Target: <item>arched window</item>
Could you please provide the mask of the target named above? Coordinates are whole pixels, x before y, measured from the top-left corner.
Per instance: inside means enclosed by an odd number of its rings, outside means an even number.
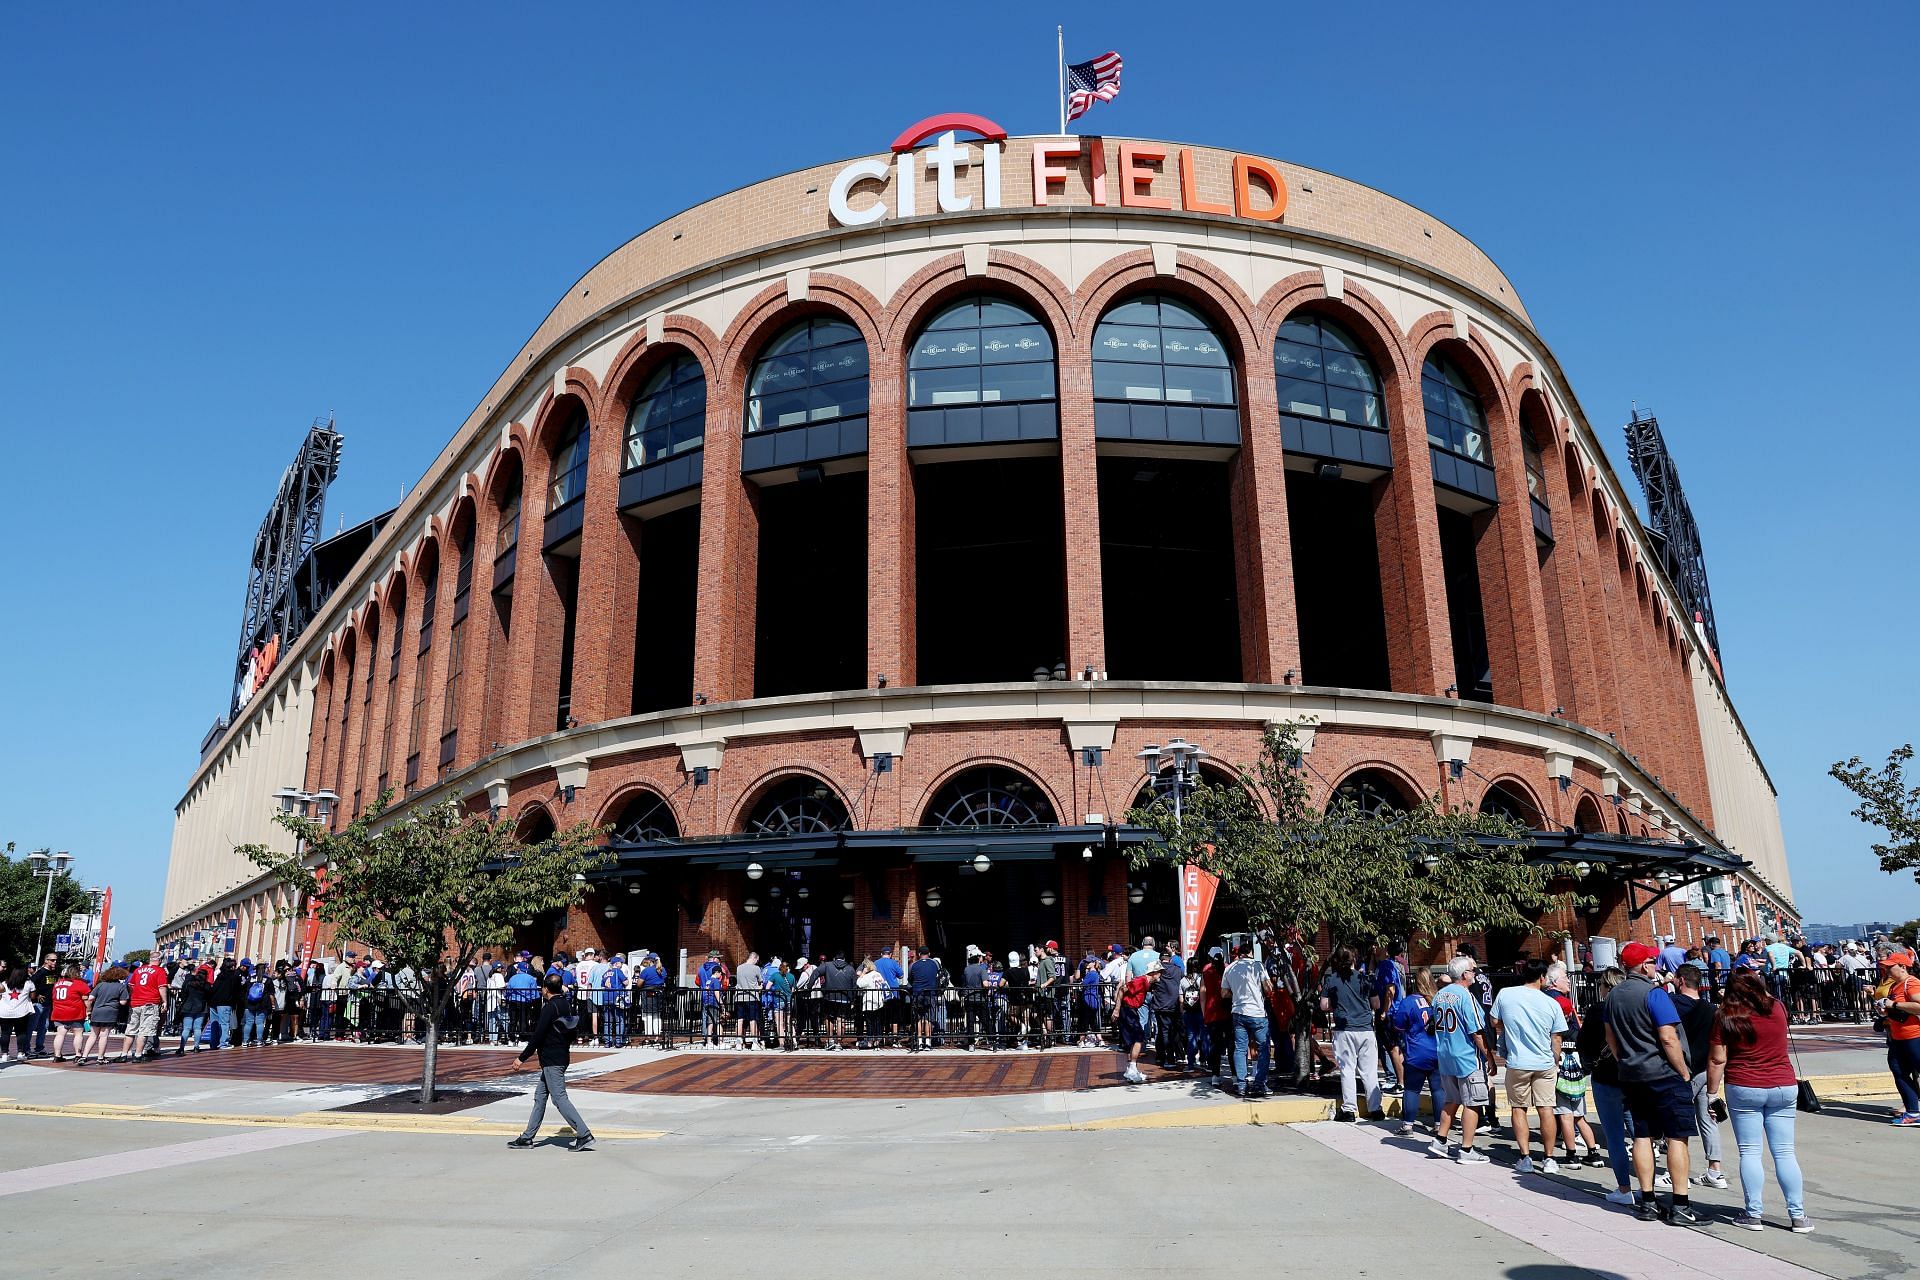
[[[702,446],[707,398],[706,379],[697,358],[683,353],[656,370],[634,399],[626,425],[623,470],[631,470]]]
[[[1051,803],[1036,784],[1015,771],[994,766],[967,770],[953,778],[935,795],[926,812],[923,825],[939,827],[1018,827],[1055,824],[1056,820]]]
[[[1492,786],[1481,800],[1480,813],[1504,817],[1528,829],[1537,829],[1543,825],[1538,807],[1524,791],[1510,783],[1502,782]]]
[[[1231,407],[1237,405],[1234,371],[1226,346],[1206,320],[1188,306],[1169,297],[1155,295],[1132,300],[1108,310],[1096,328],[1092,347],[1095,400],[1146,402]]]
[[[561,436],[555,451],[547,508],[549,515],[584,496],[590,440],[590,429],[585,413],[581,412],[575,416]]]
[[[680,838],[680,829],[671,806],[657,793],[643,789],[628,800],[613,823],[612,842],[622,844],[648,844]]]
[[[1007,403],[1049,402],[1056,399],[1055,351],[1047,330],[1030,312],[1012,303],[990,298],[972,298],[950,305],[931,321],[917,339],[909,358],[909,408],[922,409]]]
[[[550,813],[543,807],[536,807],[521,818],[515,838],[523,844],[532,845],[540,844],[551,839],[556,831],[555,823]]]
[[[1274,348],[1279,405],[1282,412],[1378,428],[1387,426],[1380,382],[1371,359],[1346,330],[1331,321],[1309,314],[1292,317],[1283,324]]]
[[[522,490],[520,480],[516,477],[508,491],[502,496],[499,506],[499,517],[496,535],[495,555],[497,559],[516,547],[520,524]]]
[[[847,828],[850,824],[846,806],[831,787],[810,777],[795,776],[776,783],[766,789],[754,807],[744,829],[749,833],[767,835],[798,835],[828,832]]]
[[[817,317],[789,327],[765,348],[753,366],[745,411],[745,429],[748,433],[864,416],[868,406],[868,355],[864,339],[850,322],[833,318]]]
[[[1480,398],[1453,363],[1436,354],[1428,358],[1422,370],[1422,387],[1427,433],[1431,444],[1489,467],[1493,465],[1487,442],[1486,419]]]
[[[1361,769],[1347,776],[1335,790],[1336,799],[1349,801],[1363,812],[1370,814],[1389,811],[1402,811],[1411,806],[1406,789],[1397,777],[1381,769]]]

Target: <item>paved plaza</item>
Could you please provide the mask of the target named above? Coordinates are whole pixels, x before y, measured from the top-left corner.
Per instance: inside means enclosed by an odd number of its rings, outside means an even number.
[[[310,1275],[315,1268],[428,1277],[774,1274],[788,1276],[1122,1275],[1178,1268],[1252,1266],[1331,1276],[1768,1278],[1913,1276],[1920,1243],[1908,1177],[1920,1134],[1889,1128],[1871,1039],[1846,1030],[1801,1037],[1808,1073],[1830,1082],[1828,1112],[1798,1121],[1814,1236],[1713,1226],[1739,1193],[1694,1189],[1710,1223],[1697,1230],[1639,1223],[1604,1202],[1605,1170],[1517,1177],[1510,1141],[1491,1143],[1492,1164],[1472,1169],[1433,1159],[1386,1124],[1328,1124],[1323,1100],[1283,1097],[1256,1108],[1187,1079],[1117,1088],[1118,1058],[1105,1053],[801,1055],[625,1050],[581,1057],[574,1097],[601,1139],[596,1151],[570,1155],[555,1140],[526,1153],[504,1146],[524,1122],[530,1078],[501,1075],[502,1051],[449,1050],[444,1079],[483,1097],[446,1116],[340,1110],[393,1094],[419,1060],[407,1049],[329,1046],[233,1051],[108,1070],[30,1065],[0,1070],[0,1237],[43,1276]],[[114,1231],[65,1233],[63,1248],[41,1250],[49,1221],[95,1221],[108,1212]],[[1776,1188],[1768,1187],[1769,1218],[1784,1223]]]

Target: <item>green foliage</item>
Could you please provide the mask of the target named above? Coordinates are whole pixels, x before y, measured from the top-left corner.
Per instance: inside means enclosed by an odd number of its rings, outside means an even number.
[[[1909,947],[1920,946],[1920,919],[1906,921],[1907,922],[1893,929],[1890,936],[1895,940]]]
[[[143,964],[150,960],[152,955],[151,949],[136,949],[126,953],[123,959],[129,966]]]
[[[307,845],[300,859],[260,845],[243,846],[237,851],[316,904],[317,918],[336,927],[338,937],[376,949],[392,971],[411,965],[426,984],[427,1036],[420,1097],[423,1104],[433,1101],[439,1029],[452,993],[438,967],[446,960],[456,969],[467,967],[481,946],[505,940],[517,920],[574,905],[585,892],[584,873],[608,859],[598,843],[603,831],[580,823],[534,846],[518,841],[510,823],[471,815],[453,800],[415,809],[394,820],[384,821],[392,793],[388,791],[341,832],[331,832],[316,821],[297,815],[278,815],[275,820]],[[326,865],[324,886],[312,864]]]
[[[1186,798],[1179,824],[1164,798],[1129,813],[1129,822],[1154,830],[1161,840],[1136,852],[1136,864],[1194,862],[1221,877],[1222,890],[1243,905],[1251,921],[1281,930],[1296,926],[1309,942],[1323,923],[1336,943],[1449,938],[1489,929],[1539,931],[1539,915],[1584,902],[1571,894],[1551,892],[1552,867],[1529,862],[1530,842],[1523,828],[1500,816],[1444,811],[1433,796],[1404,811],[1367,812],[1347,798],[1337,797],[1324,809],[1314,807],[1294,724],[1270,727],[1259,760],[1238,786],[1203,784]],[[1263,813],[1254,796],[1264,799],[1273,817]]]
[[[383,822],[390,798],[389,792],[338,833],[300,815],[277,814],[275,822],[306,843],[301,860],[259,844],[236,850],[317,905],[318,919],[335,926],[339,937],[376,948],[391,969],[409,964],[423,974],[448,958],[458,967],[469,962],[480,946],[506,939],[516,921],[577,903],[585,888],[575,877],[600,864],[606,856],[597,846],[601,832],[582,823],[531,847],[514,838],[511,824],[469,814],[453,800],[411,811],[396,820]],[[326,865],[324,887],[310,864]]]
[[[1870,846],[1884,872],[1891,874],[1909,870],[1920,883],[1920,785],[1909,785],[1904,770],[1915,754],[1912,743],[1890,751],[1886,764],[1877,770],[1870,768],[1857,756],[1831,766],[1829,772],[1861,801],[1851,814],[1865,824],[1883,829],[1888,839]]]
[[[48,889],[48,878],[34,875],[31,863],[23,856],[15,857],[12,844],[0,858],[0,966],[37,961],[40,957],[32,954]],[[66,929],[70,915],[88,913],[93,905],[89,893],[68,873],[53,878],[51,904],[46,913],[45,947],[51,948],[55,936]]]

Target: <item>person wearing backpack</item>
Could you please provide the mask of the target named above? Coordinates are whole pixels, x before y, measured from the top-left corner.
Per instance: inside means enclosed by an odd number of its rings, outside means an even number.
[[[582,1021],[577,1007],[559,973],[547,975],[544,982],[545,997],[533,1029],[515,1067],[515,1072],[538,1071],[532,1110],[525,1132],[507,1144],[512,1149],[528,1149],[535,1146],[549,1097],[572,1128],[574,1136],[567,1148],[572,1152],[587,1152],[595,1141],[590,1129],[569,1100],[565,1084],[565,1073],[570,1062],[570,1045]]]
[[[182,965],[187,972],[185,983],[180,987],[179,1004],[181,1015],[179,1025],[179,1044],[175,1057],[187,1052],[190,1043],[192,1052],[200,1052],[202,1033],[206,1027],[213,991],[212,985],[198,968]]]
[[[244,1019],[241,1037],[242,1047],[259,1047],[266,1043],[267,1027],[273,999],[271,980],[263,966],[253,971],[244,992]]]
[[[1187,1074],[1197,1074],[1201,1068],[1201,1059],[1209,1054],[1204,1002],[1204,983],[1197,963],[1189,966],[1179,984],[1180,1015],[1184,1033],[1185,1053],[1184,1067]]]
[[[231,957],[224,957],[218,974],[212,981],[212,1018],[215,1029],[213,1045],[222,1049],[236,1047],[238,1030],[240,1025],[240,1009],[244,1001],[245,987],[240,971]]]
[[[1420,1111],[1420,1101],[1423,1090],[1429,1094],[1433,1123],[1437,1125],[1442,1109],[1437,1044],[1433,1032],[1433,1002],[1437,989],[1431,968],[1423,967],[1412,973],[1412,990],[1395,1001],[1388,1011],[1388,1022],[1400,1047],[1401,1058],[1402,1112],[1398,1133],[1406,1137],[1414,1132]]]

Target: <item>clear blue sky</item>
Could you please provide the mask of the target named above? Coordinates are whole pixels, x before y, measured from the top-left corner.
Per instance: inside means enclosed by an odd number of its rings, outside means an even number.
[[[1826,764],[1920,737],[1912,495],[1920,448],[1910,396],[1915,265],[1912,77],[1920,24],[1912,5],[1851,6],[1830,21],[1800,6],[1374,7],[1235,7],[967,5],[945,11],[855,5],[337,6],[323,13],[194,4],[9,7],[0,36],[0,346],[9,461],[1,472],[0,839],[72,849],[85,879],[114,884],[125,946],[157,921],[172,820],[204,730],[224,707],[250,541],[305,425],[332,410],[348,440],[328,524],[384,510],[415,480],[560,293],[594,261],[652,222],[723,190],[804,165],[881,149],[902,126],[937,110],[978,110],[1019,134],[1054,128],[1054,22],[1066,22],[1071,59],[1116,47],[1126,58],[1124,93],[1083,122],[1094,130],[1229,146],[1327,169],[1411,200],[1475,238],[1514,280],[1624,475],[1619,426],[1633,401],[1659,412],[1704,534],[1730,685],[1778,785],[1800,907],[1811,921],[1920,917],[1920,887],[1879,874]]]

